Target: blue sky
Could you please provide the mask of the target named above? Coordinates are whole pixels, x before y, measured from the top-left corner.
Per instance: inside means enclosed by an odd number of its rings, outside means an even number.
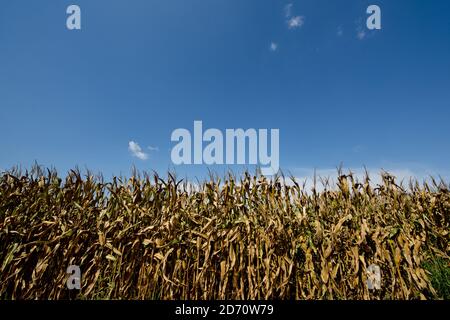
[[[130,172],[133,165],[142,170],[166,171],[171,168],[170,149],[175,145],[170,140],[171,132],[178,127],[192,130],[194,120],[202,120],[205,128],[280,128],[280,168],[305,177],[314,168],[326,172],[342,163],[345,168],[389,169],[402,175],[440,174],[450,178],[450,19],[450,2],[409,0],[387,1],[302,0],[290,1],[192,0],[40,1],[2,0],[0,8],[0,169],[19,164],[28,168],[34,161],[64,171],[77,165],[110,175]],[[382,11],[382,30],[370,31],[365,28],[366,9],[369,4],[378,4]],[[82,31],[69,31],[66,27],[66,7],[73,3],[82,9]],[[176,166],[178,173],[199,177],[207,172],[206,166]],[[145,160],[133,157],[128,148],[129,141],[135,141],[149,157]],[[288,20],[300,16],[299,24],[290,29]],[[213,167],[221,173],[227,167]],[[287,17],[286,7],[289,3],[291,12]]]

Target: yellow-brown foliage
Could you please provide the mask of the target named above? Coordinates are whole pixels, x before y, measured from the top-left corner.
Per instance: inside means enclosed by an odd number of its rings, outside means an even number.
[[[412,182],[406,190],[396,184],[392,176],[383,173],[383,185],[371,186],[367,178],[359,184],[352,175],[341,175],[335,189],[325,185],[325,190],[308,192],[293,180],[286,184],[282,178],[271,180],[246,174],[237,179],[230,174],[223,182],[215,178],[194,187],[178,181],[171,175],[164,180],[156,176],[133,177],[129,179],[113,178],[109,184],[90,175],[84,177],[72,170],[63,181],[53,172],[38,175],[5,173],[0,178],[0,298],[5,299],[172,299],[416,299],[437,297],[423,263],[432,256],[437,256],[449,263],[449,234],[450,192],[443,184],[421,185]],[[66,270],[69,265],[79,265],[82,272],[82,290],[75,295],[66,288]],[[367,269],[370,264],[380,265],[382,275],[382,289],[371,293],[366,286]]]

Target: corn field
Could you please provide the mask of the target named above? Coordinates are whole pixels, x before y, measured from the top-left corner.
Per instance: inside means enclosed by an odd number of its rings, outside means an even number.
[[[0,299],[191,299],[195,300],[226,299],[437,299],[442,298],[432,281],[432,274],[424,265],[436,258],[449,268],[450,192],[445,182],[420,183],[411,180],[405,185],[387,173],[382,173],[382,184],[372,186],[367,175],[361,182],[350,173],[345,175],[340,171],[335,185],[323,178],[321,191],[308,190],[294,179],[281,177],[270,179],[247,173],[237,176],[230,174],[222,179],[213,175],[207,181],[193,185],[170,174],[164,180],[156,174],[135,174],[130,178],[115,177],[106,183],[102,177],[73,170],[61,179],[55,171],[38,169],[31,173],[5,172],[0,177]],[[68,265],[78,265],[81,271],[81,290],[70,291],[66,286]],[[381,269],[381,289],[368,290],[368,269],[373,263]]]

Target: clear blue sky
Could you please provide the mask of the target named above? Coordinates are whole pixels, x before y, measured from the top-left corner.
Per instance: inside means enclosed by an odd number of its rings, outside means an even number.
[[[109,174],[129,173],[133,164],[140,169],[164,172],[170,167],[171,132],[178,127],[192,130],[194,120],[202,120],[205,128],[280,128],[280,168],[301,174],[312,168],[327,170],[342,163],[347,168],[381,168],[407,171],[419,175],[429,173],[447,175],[450,171],[450,1],[398,0],[394,1],[334,0],[267,0],[130,0],[105,1],[1,0],[0,8],[0,169],[18,164],[28,168],[34,161],[64,171],[76,165]],[[382,11],[382,31],[370,31],[365,28],[366,9],[369,4],[378,4]],[[82,11],[82,31],[66,30],[66,7],[72,3],[80,6]],[[142,160],[132,156],[128,149],[129,141],[136,141],[150,158]],[[290,17],[301,16],[303,25],[289,29],[285,8],[292,2]],[[207,171],[203,166],[176,167],[182,174],[201,175]],[[271,43],[276,43],[276,50],[271,50]]]

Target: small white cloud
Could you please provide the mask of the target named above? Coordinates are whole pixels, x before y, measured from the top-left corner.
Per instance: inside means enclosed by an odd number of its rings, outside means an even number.
[[[343,36],[343,34],[344,32],[342,27],[340,27],[342,26],[338,27],[337,34],[339,37]]]
[[[287,22],[289,29],[293,29],[300,28],[304,23],[304,17],[302,16],[296,16],[291,18],[287,21]]]
[[[147,160],[148,158],[148,154],[144,153],[138,143],[134,142],[135,141],[130,141],[128,145],[128,148],[131,153],[134,157],[136,157],[141,160]]]
[[[366,32],[363,30],[361,30],[357,32],[357,37],[359,40],[363,40],[366,36]]]
[[[277,43],[271,42],[270,47],[270,51],[274,52],[275,51],[278,49],[278,45]]]
[[[294,4],[290,3],[288,4],[284,7],[285,17],[287,18],[291,17],[292,13],[292,9],[293,5]]]

